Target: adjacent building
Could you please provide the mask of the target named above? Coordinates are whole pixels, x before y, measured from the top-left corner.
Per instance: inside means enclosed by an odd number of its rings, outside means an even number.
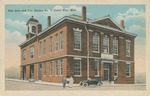
[[[47,20],[48,26],[46,29],[42,30],[42,26],[36,18],[32,17],[28,20],[26,24],[28,28],[28,31],[26,35],[26,41],[19,45],[21,52],[21,79],[26,80],[35,80],[35,81],[39,80],[47,82],[61,82],[64,76],[68,78],[72,76],[75,82],[76,83],[80,83],[79,82],[88,78],[93,78],[91,79],[97,78],[101,79],[104,83],[127,84],[134,84],[134,67],[135,65],[134,56],[135,40],[136,34],[130,33],[125,30],[124,22],[122,19],[119,26],[109,15],[98,19],[87,19],[86,14],[86,7],[82,7],[82,16],[72,15],[68,16],[64,16],[53,24],[51,24],[51,18],[49,15]]]

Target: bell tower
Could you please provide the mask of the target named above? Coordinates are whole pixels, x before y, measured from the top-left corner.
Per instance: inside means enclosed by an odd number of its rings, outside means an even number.
[[[26,35],[26,40],[27,40],[34,36],[35,35],[36,35],[42,31],[42,26],[37,19],[33,18],[35,17],[33,15],[27,22],[26,24],[28,29],[27,31],[28,31]]]

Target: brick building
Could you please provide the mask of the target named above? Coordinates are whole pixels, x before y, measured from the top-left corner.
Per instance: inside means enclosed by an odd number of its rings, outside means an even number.
[[[82,80],[89,78],[99,78],[105,83],[125,84],[129,84],[134,83],[134,44],[135,44],[134,40],[136,36],[135,34],[127,32],[125,29],[123,20],[121,20],[119,26],[110,16],[106,16],[98,19],[90,20],[92,19],[87,19],[86,14],[86,7],[82,7],[82,16],[73,15],[65,16],[57,21],[51,25],[51,18],[52,17],[48,16],[48,27],[42,31],[42,25],[33,17],[28,20],[26,24],[28,27],[28,32],[26,35],[26,41],[19,45],[21,49],[21,79],[26,80],[39,80],[49,82],[61,82],[63,77],[64,76],[68,77],[73,76],[75,83],[79,83]]]

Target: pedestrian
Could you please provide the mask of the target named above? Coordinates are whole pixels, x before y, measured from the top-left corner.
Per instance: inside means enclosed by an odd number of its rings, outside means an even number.
[[[67,83],[66,77],[64,77],[62,81],[63,85],[63,89],[64,88],[66,87],[66,83]]]
[[[69,88],[72,88],[73,86],[74,78],[73,80],[72,75],[69,80]]]

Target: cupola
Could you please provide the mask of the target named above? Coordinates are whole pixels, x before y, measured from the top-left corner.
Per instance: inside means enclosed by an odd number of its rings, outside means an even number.
[[[41,32],[42,30],[42,26],[37,19],[33,18],[35,17],[33,15],[27,22],[26,24],[28,29],[26,30],[28,30],[26,36],[26,38],[27,40],[37,34]]]

